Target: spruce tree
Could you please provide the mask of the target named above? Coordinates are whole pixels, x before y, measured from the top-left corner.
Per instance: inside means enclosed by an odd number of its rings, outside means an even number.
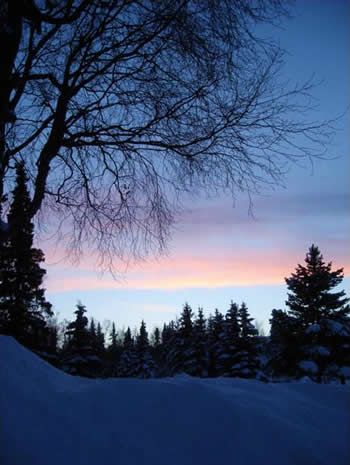
[[[67,329],[66,333],[69,339],[70,345],[81,352],[85,346],[89,345],[90,341],[90,336],[89,332],[87,328],[88,323],[88,319],[85,315],[86,311],[86,307],[80,302],[76,305],[77,309],[75,312],[76,317],[75,321],[69,323]]]
[[[236,353],[237,361],[232,367],[232,376],[236,376],[248,378],[263,377],[259,370],[259,366],[257,342],[257,338],[258,332],[252,323],[253,319],[250,317],[247,306],[243,301],[238,311],[238,316],[240,327],[240,336],[238,348],[239,348],[238,352]]]
[[[103,357],[105,352],[105,336],[102,329],[100,322],[98,322],[96,332],[96,352],[97,352],[99,356]]]
[[[192,309],[188,303],[185,303],[179,319],[175,321],[171,321],[162,334],[163,338],[164,362],[168,370],[168,375],[172,375],[184,372],[189,374],[193,374],[195,370],[195,365],[193,345],[193,313]]]
[[[208,376],[209,361],[208,344],[206,325],[206,320],[204,316],[203,309],[199,307],[198,311],[197,316],[194,322],[193,335],[193,341],[195,364],[195,376],[206,377]]]
[[[130,327],[128,327],[124,335],[123,346],[122,352],[119,360],[117,366],[117,376],[122,377],[132,377],[136,375],[137,367],[137,358],[135,348],[135,343],[131,333]]]
[[[235,345],[240,335],[241,329],[238,318],[239,318],[239,308],[237,304],[231,301],[230,307],[225,316],[225,332],[228,337],[231,344]]]
[[[27,181],[23,164],[19,163],[16,168],[16,185],[12,193],[12,202],[8,216],[8,223],[11,227],[8,239],[0,244],[0,319],[3,326],[2,330],[13,335],[23,342],[34,348],[45,348],[47,335],[45,330],[46,318],[53,315],[50,304],[44,297],[45,290],[42,286],[43,279],[46,272],[39,264],[45,261],[43,251],[33,247],[34,226],[31,220],[30,213],[31,202],[26,183]]]
[[[293,317],[295,322],[297,364],[295,371],[297,377],[306,375],[318,382],[332,378],[339,378],[350,377],[350,357],[348,356],[350,344],[350,323],[349,319],[350,309],[348,304],[349,300],[345,295],[345,291],[332,292],[330,291],[340,284],[344,277],[343,268],[332,271],[332,262],[326,264],[317,246],[311,245],[305,259],[306,266],[298,265],[295,272],[290,277],[285,279],[289,292],[286,304],[289,308],[289,315]]]
[[[140,330],[137,339],[136,344],[137,366],[135,373],[137,377],[143,378],[147,378],[155,376],[156,367],[150,349],[148,334],[145,323],[142,319]]]
[[[297,319],[301,327],[305,330],[310,324],[319,323],[322,318],[336,316],[336,317],[345,316],[349,313],[348,298],[345,297],[345,291],[340,291],[331,293],[330,291],[341,283],[344,277],[343,268],[331,272],[332,262],[325,263],[322,255],[317,246],[311,245],[305,259],[306,266],[298,265],[295,272],[290,277],[285,279],[289,292],[286,304],[289,308],[289,313]]]
[[[242,338],[243,339],[247,339],[251,337],[259,335],[255,327],[252,323],[253,319],[255,318],[251,318],[249,314],[247,305],[243,301],[238,312],[239,322],[241,330],[240,329],[240,334]]]
[[[241,328],[239,322],[239,306],[235,303],[232,300],[230,306],[225,316],[224,326],[223,343],[223,352],[220,357],[222,363],[224,367],[224,372],[222,373],[226,376],[233,376],[233,368],[239,361],[238,354],[240,343],[240,338]]]
[[[89,332],[89,341],[92,348],[92,349],[96,351],[97,349],[97,342],[96,327],[95,322],[93,318],[92,317],[90,321]]]
[[[161,354],[159,366],[159,374],[163,376],[171,376],[177,372],[177,364],[179,350],[178,343],[178,339],[177,323],[172,320],[169,324],[164,324],[163,327],[162,333]]]
[[[91,337],[90,328],[88,328],[88,319],[85,315],[86,311],[86,307],[80,302],[76,305],[77,309],[75,312],[76,319],[68,324],[66,331],[67,344],[66,344],[63,356],[63,369],[72,374],[77,374],[83,376],[94,377],[100,374],[101,368],[101,360],[97,355],[91,344]]]
[[[225,336],[224,329],[225,324],[223,315],[217,308],[215,310],[214,316],[210,315],[208,321],[208,337],[209,359],[209,376],[222,376],[225,372],[225,361],[224,352],[225,354],[224,340]]]
[[[279,377],[284,376],[291,377],[295,376],[297,357],[298,343],[296,333],[296,320],[293,316],[289,315],[284,311],[280,309],[273,309],[271,315],[270,324],[271,326],[269,343],[268,347],[270,359],[267,369],[269,375],[273,377]]]
[[[194,331],[193,318],[194,315],[191,306],[186,302],[184,306],[181,314],[179,320],[178,345],[179,350],[178,367],[177,365],[178,371],[183,371],[188,374],[194,375],[196,371],[196,362],[194,346],[194,342],[193,333]]]
[[[108,347],[108,349],[112,354],[117,353],[118,349],[117,331],[116,330],[115,324],[113,321],[111,332],[109,338],[110,343]]]
[[[163,368],[162,375],[168,376],[172,376],[179,373],[184,372],[184,339],[183,334],[181,330],[181,325],[180,320],[176,317],[175,322],[173,319],[166,327],[166,329],[162,334]]]
[[[161,345],[161,336],[160,329],[157,327],[155,327],[152,334],[151,335],[151,343],[154,350],[154,353],[159,353]]]
[[[113,377],[117,376],[117,366],[120,358],[121,352],[121,346],[118,342],[118,335],[115,324],[113,321],[112,326],[110,333],[108,337],[109,343],[106,350],[104,354],[105,359],[106,359],[105,363],[106,367],[106,375]]]
[[[149,345],[148,333],[146,329],[146,325],[144,321],[145,320],[142,320],[138,337],[137,338],[136,346],[138,351],[143,351],[148,349]]]

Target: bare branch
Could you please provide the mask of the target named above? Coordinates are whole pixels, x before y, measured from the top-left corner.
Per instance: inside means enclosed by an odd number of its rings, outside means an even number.
[[[255,26],[264,23],[278,24],[287,14],[285,2],[279,0],[246,2],[239,0],[219,1],[159,0],[103,2],[98,0],[81,1],[49,2],[45,8],[38,3],[34,4],[42,32],[38,34],[38,23],[25,16],[31,23],[23,29],[22,40],[15,57],[11,91],[2,94],[2,116],[11,104],[18,118],[13,122],[2,120],[0,182],[10,190],[13,167],[12,160],[19,157],[24,160],[32,185],[32,216],[46,208],[58,215],[69,236],[63,235],[67,247],[80,253],[84,242],[100,253],[102,268],[113,268],[115,257],[125,260],[144,257],[155,250],[164,251],[172,224],[180,205],[181,193],[203,190],[213,193],[244,191],[250,196],[267,185],[280,184],[288,164],[323,156],[332,136],[332,121],[312,121],[311,99],[314,82],[297,85],[282,82],[279,78],[285,56],[276,43],[257,37]]]

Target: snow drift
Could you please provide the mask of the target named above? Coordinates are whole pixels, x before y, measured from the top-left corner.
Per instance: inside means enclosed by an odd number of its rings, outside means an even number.
[[[143,464],[156,465],[219,465],[223,464],[248,465],[266,464],[271,465],[348,465],[350,461],[349,441],[350,433],[349,387],[340,385],[319,385],[312,383],[294,383],[266,384],[257,381],[238,379],[199,379],[186,376],[150,380],[127,379],[92,380],[74,377],[59,371],[24,348],[10,337],[0,336],[0,462],[4,465],[94,465],[103,463],[137,465]]]

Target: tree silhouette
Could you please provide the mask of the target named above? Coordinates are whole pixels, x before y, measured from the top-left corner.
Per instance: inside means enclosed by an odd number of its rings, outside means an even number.
[[[95,324],[93,318],[88,328],[88,318],[84,315],[87,311],[85,306],[80,302],[76,306],[77,310],[74,312],[76,316],[75,320],[69,323],[66,330],[66,334],[67,342],[64,348],[62,356],[62,365],[64,370],[72,374],[76,374],[90,377],[94,377],[101,373],[102,362],[98,354],[98,346],[97,329],[95,332]],[[97,328],[100,327],[98,323]]]
[[[88,345],[90,345],[90,332],[88,328],[88,319],[85,315],[86,311],[86,307],[80,302],[76,306],[78,310],[75,311],[76,319],[70,323],[68,325],[66,333],[68,337],[70,345],[74,351],[79,352],[83,352]]]
[[[102,268],[112,267],[113,257],[145,256],[151,251],[164,249],[178,205],[179,193],[199,188],[213,192],[255,191],[264,183],[279,182],[285,169],[285,162],[321,154],[327,141],[328,125],[299,119],[299,114],[307,109],[307,95],[312,89],[312,84],[290,87],[278,81],[278,73],[283,63],[283,53],[275,42],[258,38],[255,25],[279,22],[287,13],[284,2],[280,0],[245,2],[171,0],[135,2],[124,0],[118,2],[82,1],[42,2],[13,0],[4,2],[0,14],[2,43],[10,44],[1,55],[2,73],[0,124],[0,199],[11,184],[12,161],[21,155],[32,183],[33,196],[29,211],[32,219],[45,206],[61,218],[63,230],[70,231],[69,240],[65,237],[67,247],[79,252],[84,241],[100,253]],[[2,222],[2,239],[9,233]]]
[[[349,371],[350,358],[348,354],[350,345],[350,308],[348,304],[350,299],[346,297],[344,290],[336,292],[329,292],[342,282],[344,276],[342,268],[332,271],[332,262],[326,264],[318,247],[313,244],[310,248],[305,258],[306,266],[298,265],[295,272],[286,281],[289,292],[286,304],[289,308],[289,314],[293,323],[295,336],[294,343],[292,339],[287,340],[287,347],[292,348],[296,355],[297,367],[295,371],[298,376],[307,375],[317,381],[326,380],[333,377],[344,379],[344,367]]]
[[[295,272],[290,277],[285,279],[289,291],[286,305],[290,308],[289,313],[297,319],[303,329],[314,323],[319,323],[322,318],[329,317],[342,314],[346,315],[349,311],[349,307],[346,305],[350,299],[345,297],[345,291],[334,292],[330,292],[333,288],[340,284],[344,277],[343,268],[332,271],[332,262],[326,264],[317,246],[311,245],[305,259],[306,266],[298,265]]]
[[[12,202],[8,217],[10,227],[8,240],[0,244],[0,311],[3,328],[23,342],[36,346],[45,345],[45,334],[46,318],[53,315],[50,303],[45,300],[45,290],[42,286],[43,279],[46,272],[40,265],[44,260],[44,255],[41,250],[33,247],[34,227],[29,213],[30,203],[30,198],[26,184],[27,180],[23,164],[16,164],[16,185],[12,193]]]

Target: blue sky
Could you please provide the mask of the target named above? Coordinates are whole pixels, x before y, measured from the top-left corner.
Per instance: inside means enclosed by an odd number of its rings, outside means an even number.
[[[122,280],[114,281],[110,275],[100,276],[87,257],[76,268],[67,262],[58,261],[51,249],[41,245],[47,257],[46,266],[48,273],[46,281],[47,295],[61,318],[71,319],[78,298],[86,305],[89,315],[101,321],[108,319],[115,321],[117,327],[138,326],[143,318],[149,329],[168,321],[180,313],[183,305],[187,300],[195,311],[200,305],[208,315],[217,308],[223,312],[227,310],[231,300],[246,302],[252,316],[265,324],[266,330],[272,308],[283,308],[286,295],[284,280],[305,257],[308,248],[313,242],[320,247],[326,261],[332,261],[335,267],[344,267],[347,277],[350,270],[349,233],[350,229],[349,154],[349,33],[349,2],[345,0],[296,0],[292,19],[284,22],[283,29],[274,30],[273,35],[288,52],[284,74],[289,80],[302,82],[313,76],[321,82],[313,94],[318,100],[317,116],[320,120],[332,118],[345,113],[337,125],[338,130],[327,156],[333,159],[317,160],[312,166],[306,162],[301,166],[294,166],[286,176],[284,186],[254,198],[253,217],[248,214],[248,199],[243,196],[238,197],[233,208],[232,200],[227,198],[186,200],[187,212],[179,218],[175,227],[168,256],[129,267]],[[349,289],[348,276],[341,287]]]

